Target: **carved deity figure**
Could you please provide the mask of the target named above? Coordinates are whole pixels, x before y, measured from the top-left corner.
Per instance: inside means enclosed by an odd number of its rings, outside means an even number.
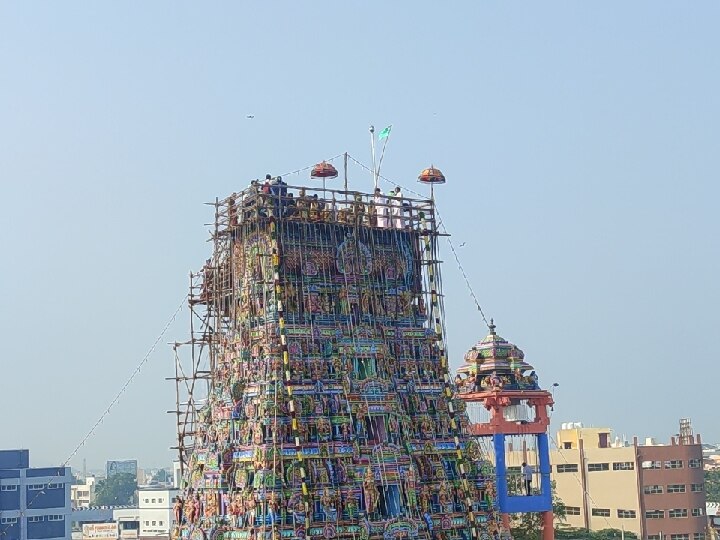
[[[173,508],[174,517],[176,525],[180,525],[182,522],[184,510],[184,503],[181,497],[176,497]]]
[[[363,481],[363,491],[365,502],[366,511],[369,514],[376,510],[379,498],[379,494],[372,468],[368,466]]]

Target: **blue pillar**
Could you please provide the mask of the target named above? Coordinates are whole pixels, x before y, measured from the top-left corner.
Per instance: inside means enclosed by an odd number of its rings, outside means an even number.
[[[537,435],[537,444],[539,464],[540,482],[541,493],[546,502],[551,502],[552,493],[551,484],[551,466],[550,461],[548,437],[546,433]]]
[[[496,480],[496,489],[498,505],[501,512],[504,511],[507,506],[507,500],[508,494],[507,489],[507,475],[505,457],[505,434],[494,434],[493,439],[495,456]]]

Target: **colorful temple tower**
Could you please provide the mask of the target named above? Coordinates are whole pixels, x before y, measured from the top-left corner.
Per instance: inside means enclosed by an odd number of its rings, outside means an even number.
[[[543,540],[554,539],[549,448],[547,431],[549,426],[549,409],[554,404],[551,393],[540,388],[537,376],[532,366],[525,361],[523,351],[497,334],[495,325],[491,319],[489,334],[466,353],[465,360],[456,377],[460,398],[466,402],[470,420],[469,433],[479,441],[490,441],[494,458],[497,489],[497,502],[506,528],[510,528],[509,513],[540,512],[542,516]],[[522,462],[509,464],[507,457],[517,455],[521,449]]]
[[[490,538],[498,529],[492,493],[494,478],[479,469],[479,445],[466,434],[468,419],[449,372],[445,344],[436,214],[434,201],[337,190],[290,186],[269,176],[265,184],[255,181],[246,189],[214,203],[213,252],[201,272],[191,275],[191,340],[176,344],[178,445],[183,479],[183,495],[175,504],[175,537],[197,540],[308,538],[384,539],[411,538],[471,540]],[[337,177],[333,164],[324,162],[312,168],[312,178]],[[441,183],[436,175],[427,182]]]

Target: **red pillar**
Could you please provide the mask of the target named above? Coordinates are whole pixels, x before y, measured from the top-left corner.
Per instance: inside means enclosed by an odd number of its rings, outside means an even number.
[[[541,512],[542,519],[543,531],[542,536],[542,540],[554,540],[553,511]]]

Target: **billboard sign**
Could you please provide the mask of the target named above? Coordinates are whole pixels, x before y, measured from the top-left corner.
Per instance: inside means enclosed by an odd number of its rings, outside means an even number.
[[[83,524],[82,528],[83,534],[83,540],[104,539],[116,539],[118,535],[117,523],[90,523],[88,524]]]

